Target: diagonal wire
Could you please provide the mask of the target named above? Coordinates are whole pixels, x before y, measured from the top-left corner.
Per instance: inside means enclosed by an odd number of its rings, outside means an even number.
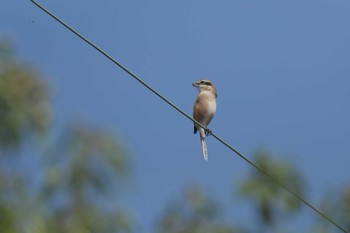
[[[53,18],[73,33],[91,46],[111,61],[143,85],[163,100],[174,108],[181,113],[186,117],[205,129],[208,129],[205,127],[195,120],[185,112],[163,96],[141,79],[138,77],[124,66],[113,58],[108,54],[93,43],[64,22],[53,14],[38,3],[34,0],[29,0],[32,2],[42,10]]]
[[[273,176],[258,166],[237,150],[206,127],[205,127],[195,120],[185,112],[178,107],[154,89],[124,66],[109,55],[93,43],[53,14],[41,5],[34,0],[29,0],[46,13],[53,18],[63,26],[87,43],[103,55],[131,76],[160,98],[190,120],[209,132],[211,135],[228,148],[256,169],[262,174],[278,185],[314,211],[326,220],[332,224],[344,233],[348,233],[347,231],[332,219],[323,213],[306,200],[300,195],[289,188],[279,181]]]

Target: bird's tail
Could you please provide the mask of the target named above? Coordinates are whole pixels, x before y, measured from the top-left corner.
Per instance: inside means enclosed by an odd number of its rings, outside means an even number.
[[[205,137],[205,133],[204,129],[201,128],[200,131],[200,137],[202,149],[203,155],[205,160],[207,161],[208,159],[208,153],[206,141]]]

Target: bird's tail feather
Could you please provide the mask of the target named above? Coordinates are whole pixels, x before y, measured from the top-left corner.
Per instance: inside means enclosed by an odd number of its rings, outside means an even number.
[[[207,162],[208,159],[208,153],[207,146],[205,138],[205,133],[203,129],[200,129],[200,137],[202,149],[204,158]]]

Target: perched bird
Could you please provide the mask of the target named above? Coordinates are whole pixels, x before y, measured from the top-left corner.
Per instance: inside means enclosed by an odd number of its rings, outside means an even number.
[[[213,83],[209,80],[199,80],[192,84],[192,85],[198,89],[199,93],[193,107],[193,118],[203,126],[207,127],[213,118],[216,111],[216,104],[217,92],[215,87]],[[202,148],[204,158],[207,162],[208,158],[208,154],[206,142],[205,138],[208,133],[202,128],[198,124],[194,124],[194,132],[195,134],[199,131]]]

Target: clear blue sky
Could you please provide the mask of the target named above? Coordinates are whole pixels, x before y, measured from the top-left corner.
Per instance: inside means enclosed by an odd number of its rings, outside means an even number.
[[[162,1],[74,1],[63,0],[59,1],[39,1],[45,6],[115,58],[184,110],[190,114],[197,93],[190,83],[203,77],[213,80],[218,90],[218,106],[217,113],[210,127],[213,131],[249,157],[259,148],[268,149],[282,159],[291,161],[300,169],[308,185],[308,199],[315,204],[332,189],[340,188],[350,180],[350,124],[350,29],[350,2],[346,0],[246,1],[206,1],[200,0]],[[132,155],[134,175],[125,197],[126,201],[144,233],[148,232],[168,199],[177,197],[182,187],[194,183],[200,184],[212,195],[225,204],[233,205],[235,212],[227,214],[238,222],[248,215],[248,203],[232,198],[234,189],[242,178],[250,171],[251,167],[213,138],[208,138],[209,161],[205,162],[202,157],[198,135],[193,135],[192,123],[170,107],[90,47],[60,25],[29,1],[17,1],[5,0],[0,9],[0,34],[13,36],[18,55],[41,70],[52,87],[56,130],[72,119],[83,119],[92,124],[115,131],[127,145]],[[308,218],[314,218],[313,212],[307,211]]]

